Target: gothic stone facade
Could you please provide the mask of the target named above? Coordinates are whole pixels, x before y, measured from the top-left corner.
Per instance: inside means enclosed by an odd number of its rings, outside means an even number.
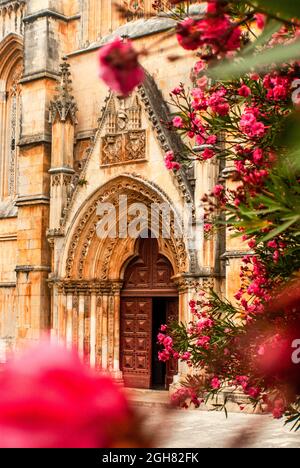
[[[193,58],[168,63],[160,40],[173,22],[163,15],[156,19],[150,18],[152,0],[131,1],[117,0],[130,11],[126,20],[122,19],[109,0],[0,0],[0,329],[0,361],[4,363],[10,350],[19,350],[50,332],[51,339],[76,348],[84,360],[95,367],[108,369],[120,378],[125,365],[141,376],[152,358],[142,353],[148,350],[151,318],[143,308],[155,297],[166,295],[178,298],[180,320],[189,320],[188,302],[200,287],[210,285],[231,297],[238,284],[238,270],[241,253],[239,243],[221,236],[211,241],[204,240],[202,224],[198,222],[202,195],[210,191],[222,176],[217,162],[198,164],[173,175],[164,168],[164,153],[169,150],[180,151],[182,143],[167,131],[161,120],[167,120],[169,110],[166,103],[169,91],[179,83],[188,81]],[[143,203],[150,213],[152,203],[167,203],[173,214],[187,203],[193,219],[192,230],[198,241],[193,243],[185,234],[180,240],[172,231],[168,239],[157,236],[158,254],[168,265],[167,270],[158,262],[156,285],[141,281],[142,274],[138,267],[134,274],[141,274],[136,283],[142,290],[124,294],[126,270],[139,255],[139,243],[130,238],[98,238],[96,231],[98,221],[97,206],[98,202],[111,202],[118,213],[117,225],[128,223],[127,214],[120,205],[120,195],[126,195],[129,203]],[[147,75],[145,83],[130,97],[123,99],[110,93],[97,76],[97,55],[99,48],[116,35],[131,37],[137,48],[153,46],[153,51],[143,62]],[[174,37],[161,42],[167,51],[174,42]],[[163,279],[168,268],[172,273],[168,279]],[[139,307],[139,312],[130,313],[130,307]],[[124,307],[124,295],[132,298]],[[134,320],[138,321],[141,330],[135,328]]]

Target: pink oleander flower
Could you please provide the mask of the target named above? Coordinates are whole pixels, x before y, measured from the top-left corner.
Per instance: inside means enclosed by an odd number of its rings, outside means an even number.
[[[177,128],[182,128],[183,126],[183,119],[179,116],[175,116],[177,117],[174,117],[172,122],[174,127]]]
[[[104,376],[97,376],[80,362],[79,358],[74,353],[70,353],[61,347],[51,347],[45,343],[38,347],[26,351],[22,356],[10,361],[0,375],[0,448],[107,448],[111,446],[118,446],[119,432],[123,426],[127,426],[131,416],[131,411],[121,387],[114,384],[111,378]]]
[[[198,333],[200,333],[204,330],[208,328],[212,328],[214,326],[214,322],[212,319],[208,318],[201,318],[196,324],[196,328]],[[210,337],[205,337],[208,338]]]
[[[263,157],[264,155],[263,150],[260,148],[256,148],[253,153],[253,162],[257,165],[261,164],[262,160],[263,162]]]
[[[158,343],[163,344],[166,337],[163,333],[159,333],[157,337],[157,339]]]
[[[200,73],[205,69],[206,69],[207,65],[203,60],[199,60],[199,62],[198,60],[194,66],[193,70],[195,74],[199,74]]]
[[[203,151],[202,155],[202,159],[206,161],[207,160],[211,159],[215,156],[215,152],[211,149],[207,148]]]
[[[254,108],[252,109],[247,109],[243,115],[242,116],[240,122],[240,127],[241,131],[251,138],[260,138],[264,136],[266,132],[266,128],[264,124],[261,122],[257,120],[257,116],[258,110]]]
[[[243,296],[243,291],[240,291],[234,295],[235,299],[239,301],[240,301]]]
[[[202,100],[203,99],[205,95],[204,96],[204,91],[202,89],[198,88],[194,88],[191,93],[194,98],[198,100]]]
[[[250,387],[250,388],[246,390],[246,394],[250,396],[250,398],[256,399],[260,396],[261,392],[261,390],[259,388],[255,387]]]
[[[211,135],[207,138],[206,143],[210,145],[215,145],[217,142],[217,136],[215,135]]]
[[[213,194],[216,198],[220,198],[224,193],[225,191],[225,187],[222,185],[216,185],[213,189]]]
[[[121,38],[116,38],[110,43],[101,48],[99,54],[99,63],[100,67],[99,72],[99,77],[114,91],[125,96],[131,93],[135,87],[139,85],[144,81],[145,75],[144,71],[138,60],[138,55],[132,45],[131,41],[123,42]]]
[[[202,347],[205,349],[207,349],[209,348],[209,344],[211,340],[212,339],[208,336],[204,336],[200,337],[197,341],[197,346]]]
[[[199,27],[199,21],[195,20],[191,18],[187,18],[177,24],[176,32],[177,30],[177,39],[179,43],[184,49],[189,50],[194,50],[201,46],[201,41]]]
[[[166,350],[165,350],[158,352],[158,357],[161,362],[166,362],[170,360],[171,356],[170,352]]]
[[[212,47],[215,53],[234,51],[240,47],[241,41],[241,36],[242,32],[240,28],[234,25],[230,20],[229,16],[225,15],[221,13],[217,15],[211,15],[208,10],[207,16],[202,19],[197,19],[187,18],[177,24],[177,38],[180,45],[185,49],[190,50],[194,50],[202,46],[208,45]],[[214,2],[209,4],[214,6]]]
[[[172,170],[176,171],[180,170],[181,166],[176,160],[175,162],[175,156],[173,151],[168,151],[165,156],[164,163],[165,161],[165,165],[168,170]]]
[[[236,376],[235,383],[237,385],[242,387],[244,391],[246,389],[249,383],[249,377],[245,376]]]
[[[202,145],[205,143],[205,138],[201,135],[196,135],[195,141],[197,145],[201,146]]]
[[[267,245],[268,247],[274,249],[276,249],[278,246],[276,241],[274,240],[270,241],[267,243]]]
[[[258,12],[255,16],[257,27],[262,30],[265,28],[267,18],[266,15],[259,13]]]
[[[171,346],[172,348],[173,342],[173,341],[171,337],[170,336],[166,336],[165,338],[164,336],[163,344],[167,350],[168,351],[170,351]]]
[[[226,92],[224,90],[220,90],[212,94],[208,101],[208,105],[209,105],[213,113],[214,113],[220,116],[227,116],[230,110],[230,107],[227,101],[224,97],[224,96]]]
[[[203,76],[197,80],[197,86],[202,89],[205,90],[206,90],[207,86],[208,86],[209,80],[207,76],[205,75]]]
[[[221,383],[218,377],[214,377],[211,382],[211,387],[215,390],[219,390],[221,387]]]
[[[252,249],[256,247],[256,241],[253,239],[251,239],[248,243],[249,248]]]
[[[184,361],[188,361],[191,357],[191,353],[189,352],[185,352],[179,357]]]
[[[243,97],[249,97],[251,94],[251,90],[248,86],[244,84],[245,85],[242,85],[238,91],[238,94]]]
[[[206,233],[210,233],[212,231],[213,227],[214,226],[210,223],[206,223],[205,225],[204,223],[204,230]]]
[[[175,87],[172,91],[171,93],[174,95],[180,95],[182,93],[183,89],[181,86],[177,86],[179,87]]]
[[[281,399],[277,399],[276,401],[275,399],[274,406],[272,412],[274,419],[281,419],[283,416],[285,412],[285,405],[283,400]]]
[[[273,259],[275,263],[278,263],[280,258],[280,252],[277,250],[276,250],[273,255]]]

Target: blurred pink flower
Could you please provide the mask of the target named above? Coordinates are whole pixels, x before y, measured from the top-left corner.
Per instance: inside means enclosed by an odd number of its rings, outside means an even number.
[[[221,383],[218,377],[214,377],[211,382],[211,387],[215,390],[219,390],[221,387]]]
[[[114,41],[101,48],[99,54],[99,62],[100,66],[99,73],[100,78],[114,91],[125,96],[129,94],[134,88],[142,83],[145,77],[144,71],[138,60],[138,55],[132,46],[131,41],[123,42],[120,38],[116,38]]]
[[[130,410],[121,388],[117,387],[109,377],[103,376],[96,376],[78,360],[75,354],[69,353],[64,349],[59,347],[51,347],[45,343],[37,348],[31,349],[8,364],[0,375],[0,448],[102,448],[109,447],[112,441],[116,442],[116,430],[123,424],[127,424],[130,417]]]

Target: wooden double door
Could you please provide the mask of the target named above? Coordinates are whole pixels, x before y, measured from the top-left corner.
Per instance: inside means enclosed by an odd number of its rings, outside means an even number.
[[[145,297],[137,298],[122,298],[121,305],[121,365],[125,386],[135,388],[148,388],[167,389],[172,382],[174,376],[177,372],[177,366],[175,361],[171,361],[167,363],[162,363],[158,358],[158,353],[160,348],[157,342],[157,337],[161,325],[171,323],[178,318],[178,298],[149,298]]]
[[[162,388],[167,389],[173,380],[173,376],[177,373],[177,364],[173,361],[166,364],[158,360],[159,347],[156,339],[161,325],[171,323],[178,319],[178,293],[172,280],[173,272],[170,261],[159,253],[158,244],[155,239],[138,239],[138,254],[132,262],[127,267],[124,278],[124,287],[121,298],[121,327],[120,360],[125,386],[136,388]]]

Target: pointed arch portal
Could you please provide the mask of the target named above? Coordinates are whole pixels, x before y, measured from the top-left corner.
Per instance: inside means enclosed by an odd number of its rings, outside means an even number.
[[[126,174],[113,179],[94,193],[78,212],[66,236],[64,247],[57,256],[59,276],[54,277],[52,285],[52,326],[53,334],[60,342],[66,342],[68,347],[76,349],[83,360],[100,371],[107,370],[128,386],[137,388],[168,387],[177,371],[176,366],[172,364],[167,366],[158,361],[157,335],[161,324],[178,319],[178,313],[183,321],[186,311],[183,284],[185,275],[189,267],[189,258],[184,239],[175,235],[175,212],[171,202],[158,187],[137,176]],[[138,239],[131,237],[99,237],[98,232],[99,214],[97,208],[99,203],[109,203],[113,205],[117,214],[117,233],[120,225],[125,226],[131,222],[130,218],[120,202],[120,195],[127,195],[128,207],[133,203],[143,203],[149,213],[148,238],[143,239],[143,231]],[[150,224],[152,203],[158,204],[169,203],[171,224],[170,239],[161,235],[164,226],[168,221],[162,210],[156,220],[160,228],[154,233]]]

